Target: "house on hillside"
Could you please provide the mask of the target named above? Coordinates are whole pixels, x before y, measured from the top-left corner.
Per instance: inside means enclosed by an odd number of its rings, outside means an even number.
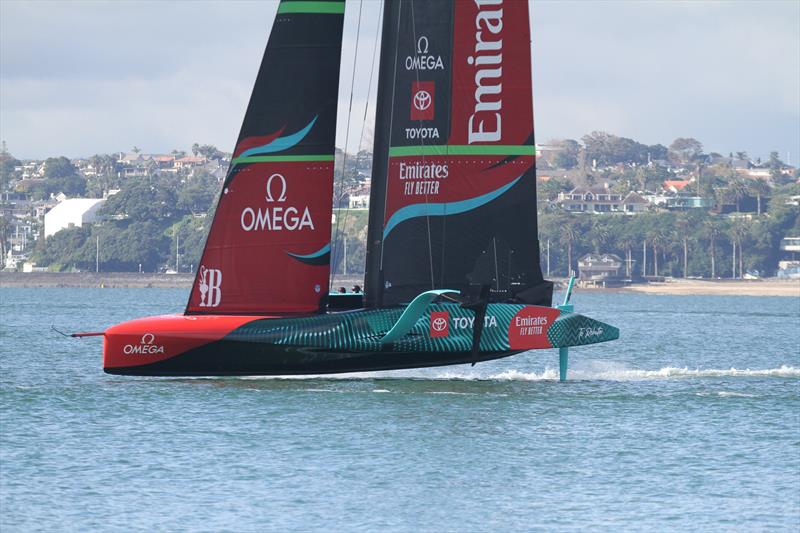
[[[614,213],[635,214],[646,210],[649,205],[648,201],[637,193],[632,191],[625,194],[613,191],[606,185],[586,187],[577,187],[566,193],[560,193],[557,201],[566,211],[597,214],[608,213]]]
[[[199,166],[204,165],[207,161],[206,157],[200,156],[187,156],[174,160],[174,168],[180,169]]]
[[[351,209],[369,209],[370,187],[360,187],[349,192],[348,197],[348,207]]]
[[[665,180],[662,186],[665,191],[675,194],[682,192],[688,186],[690,182],[687,180]]]
[[[591,253],[583,256],[578,260],[579,276],[580,283],[585,286],[589,285],[593,286],[600,285],[604,287],[611,285],[619,285],[623,284],[624,266],[623,260],[618,256],[614,254],[599,254]]]

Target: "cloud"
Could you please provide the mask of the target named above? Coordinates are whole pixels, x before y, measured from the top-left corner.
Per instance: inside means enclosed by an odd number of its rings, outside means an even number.
[[[210,143],[229,151],[237,135],[278,2],[227,1],[143,2],[27,2],[3,0],[0,7],[0,134],[16,157],[77,156],[131,149],[134,144],[151,153],[189,147],[193,142]],[[695,136],[713,151],[745,150],[762,155],[773,149],[800,155],[800,2],[551,2],[537,1],[532,4],[535,112],[538,139],[578,137],[598,128],[649,143],[668,143],[678,136]],[[350,148],[360,140],[366,101],[374,108],[376,71],[371,89],[368,83],[381,2],[348,2],[341,79],[339,145],[344,142],[359,5],[362,10],[358,58],[353,93]]]

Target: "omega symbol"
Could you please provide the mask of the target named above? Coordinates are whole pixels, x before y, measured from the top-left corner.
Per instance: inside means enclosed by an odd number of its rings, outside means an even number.
[[[286,201],[286,194],[287,186],[285,177],[277,173],[270,176],[267,181],[266,188],[266,202],[282,202]],[[280,192],[276,200],[273,194],[273,188],[272,184],[276,177],[280,182],[278,191]]]
[[[425,36],[421,36],[417,41],[417,48],[416,52],[419,54],[427,54],[429,47],[428,38]]]

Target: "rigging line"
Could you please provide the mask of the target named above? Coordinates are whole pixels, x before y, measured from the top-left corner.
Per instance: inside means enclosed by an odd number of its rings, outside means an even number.
[[[362,148],[365,129],[367,118],[373,78],[375,67],[375,61],[377,54],[381,23],[377,23],[373,47],[373,53],[370,65],[371,66],[368,84],[368,89],[365,106],[357,152],[356,156],[358,162],[358,155]],[[350,211],[349,204],[344,214],[342,224],[343,232],[346,230]],[[383,8],[384,5],[382,1],[379,8],[378,21],[382,20]],[[339,217],[337,217],[337,237],[338,231]],[[335,276],[331,277],[331,285]]]
[[[426,212],[427,240],[429,257],[429,266],[431,282],[431,289],[435,289],[435,284],[433,264],[432,244],[429,209],[429,196],[426,188],[425,196]],[[419,51],[417,47],[418,45],[416,30],[414,8],[414,0],[410,0],[411,10],[412,36],[415,55]],[[419,85],[419,70],[415,68],[415,76],[418,87]],[[425,147],[424,138],[420,135],[420,142],[419,146]],[[423,148],[422,153],[422,164],[425,165],[425,152]],[[421,130],[422,126],[422,119],[419,119],[418,122]],[[415,98],[414,94],[411,99]]]
[[[392,83],[392,93],[390,103],[389,138],[388,144],[391,145],[391,140],[393,128],[393,122],[395,107],[395,98],[397,70],[398,47],[400,28],[400,22],[403,4],[401,1],[398,6],[398,14],[397,19],[394,52],[393,76]],[[390,146],[387,146],[386,161],[386,180],[388,186],[388,175],[390,164]],[[380,271],[383,271],[384,249],[384,238],[381,236]],[[388,187],[384,194],[384,202],[382,219],[386,220],[386,215],[388,192]]]
[[[343,192],[345,177],[348,145],[349,139],[350,125],[352,113],[352,105],[354,89],[354,84],[358,54],[358,50],[360,39],[360,29],[363,0],[359,0],[359,6],[357,28],[357,35],[353,63],[349,101],[348,116],[347,120],[341,176],[337,197],[340,202]],[[331,257],[332,267],[329,272],[329,290],[335,278],[335,268],[337,255]],[[340,217],[337,217],[336,228],[334,234],[334,241],[339,238],[340,226]]]
[[[441,250],[440,286],[445,286],[445,281],[447,245],[446,244],[448,215],[447,214],[447,205],[445,202],[444,207],[444,214],[441,218],[442,229]],[[455,3],[451,5],[450,28],[450,40],[451,46],[450,65],[453,66],[455,25]],[[450,137],[450,129],[452,126],[452,105],[447,107],[446,125],[447,131],[446,139]],[[452,88],[453,83],[452,78],[452,68],[451,71],[449,84],[447,88],[452,99],[455,98]],[[445,161],[450,162],[450,143],[445,143]]]
[[[495,282],[496,290],[499,290],[499,274],[497,258],[497,254],[496,237],[493,237],[493,241],[494,257]]]

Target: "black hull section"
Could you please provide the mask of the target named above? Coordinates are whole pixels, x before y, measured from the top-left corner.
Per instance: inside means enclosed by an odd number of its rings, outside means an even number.
[[[148,376],[234,376],[257,375],[309,375],[390,370],[465,364],[502,358],[520,353],[520,351],[508,351],[492,353],[480,353],[476,359],[468,352],[422,352],[416,353],[384,351],[378,352],[334,352],[317,348],[307,348],[237,341],[222,340],[186,352],[168,359],[144,365],[106,368],[105,372],[110,374]]]

